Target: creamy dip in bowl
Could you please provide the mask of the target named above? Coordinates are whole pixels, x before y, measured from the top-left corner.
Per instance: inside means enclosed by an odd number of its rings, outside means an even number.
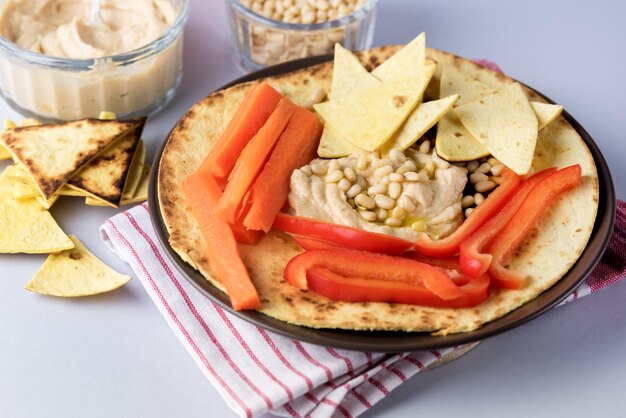
[[[66,120],[97,116],[103,109],[114,112],[120,117],[144,116],[156,112],[172,98],[181,80],[183,28],[189,13],[189,0],[103,0],[100,13],[95,20],[90,20],[91,0],[0,0],[0,92],[10,105],[23,113],[46,119]]]

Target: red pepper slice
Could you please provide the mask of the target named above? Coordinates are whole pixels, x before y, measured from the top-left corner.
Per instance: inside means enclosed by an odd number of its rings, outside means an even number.
[[[494,190],[482,204],[476,207],[470,216],[449,236],[438,240],[433,240],[424,234],[420,236],[415,244],[415,250],[425,255],[436,257],[445,257],[457,254],[461,243],[490,218],[501,209],[518,187],[522,178],[511,170],[505,167],[503,181],[498,188]]]
[[[503,266],[512,253],[522,242],[546,210],[559,195],[579,185],[581,181],[581,166],[577,164],[560,170],[544,179],[534,188],[523,202],[510,221],[494,239],[487,250],[493,257],[488,271],[496,284],[501,287],[511,289],[519,289],[525,277],[522,273],[507,269]]]
[[[279,213],[274,222],[273,227],[289,234],[310,238],[326,242],[344,248],[388,254],[401,254],[412,246],[412,242],[388,235],[371,232],[342,225],[334,224],[322,221],[287,214],[283,213]]]
[[[324,241],[312,238],[305,237],[296,235],[292,235],[292,239],[301,247],[305,250],[333,249],[342,248],[334,244]]]
[[[488,297],[489,278],[485,275],[477,279],[473,279],[465,285],[458,288],[462,295],[452,300],[445,300],[439,297],[422,285],[410,283],[357,277],[346,277],[324,268],[310,268],[306,273],[309,289],[330,299],[349,302],[381,302],[400,303],[445,308],[463,308],[475,306],[485,301]]]
[[[301,289],[307,289],[307,272],[312,269],[321,268],[346,277],[357,277],[367,280],[377,280],[389,282],[401,282],[424,288],[443,300],[451,300],[461,297],[462,293],[457,286],[441,269],[406,258],[345,249],[336,249],[332,250],[316,250],[306,251],[293,258],[286,266],[284,274],[287,281],[292,285]]]
[[[460,271],[465,274],[471,277],[478,277],[486,273],[491,262],[492,255],[483,252],[483,250],[496,235],[500,232],[513,216],[524,200],[535,186],[541,181],[555,172],[557,168],[549,168],[538,173],[523,182],[517,190],[512,198],[497,215],[488,221],[464,241],[460,244]]]
[[[412,259],[444,270],[445,273],[458,285],[462,285],[466,284],[470,281],[470,277],[461,273],[459,261],[459,257],[456,256],[443,258],[426,256],[415,251],[408,251],[401,256],[407,257]]]

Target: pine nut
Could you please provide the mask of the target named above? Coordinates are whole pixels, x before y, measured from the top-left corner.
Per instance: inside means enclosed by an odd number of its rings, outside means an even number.
[[[346,178],[342,178],[339,182],[338,184],[338,188],[343,191],[345,191],[349,190],[352,185],[350,181]]]
[[[406,214],[403,208],[399,206],[397,206],[393,209],[392,213],[392,217],[401,220],[405,218]]]
[[[417,171],[417,167],[415,163],[416,162],[410,161],[412,160],[407,160],[407,161],[403,163],[403,167],[409,168],[408,169],[408,171]]]
[[[376,219],[381,222],[382,222],[387,219],[388,215],[388,211],[384,209],[380,208],[377,208],[375,211],[376,215]]]
[[[501,162],[494,157],[490,157],[487,161],[491,166],[494,166],[502,164]]]
[[[503,164],[499,164],[491,167],[491,173],[495,176],[500,176],[504,170],[505,166]]]
[[[408,171],[410,172],[404,173],[405,180],[411,182],[415,182],[419,181],[419,178],[418,173],[417,173],[413,171]]]
[[[374,200],[375,200],[377,206],[384,209],[392,209],[396,204],[395,200],[388,196],[382,194],[378,194],[374,196]]]
[[[486,181],[482,181],[475,184],[475,189],[476,191],[481,193],[486,192],[494,188],[497,185],[492,181],[488,180]]]
[[[461,207],[464,209],[474,205],[475,201],[475,200],[474,196],[468,195],[469,196],[464,196],[461,201]]]
[[[475,173],[470,174],[469,179],[472,184],[475,184],[482,181],[485,181],[489,180],[489,177],[485,174],[477,172],[473,172]]]
[[[392,149],[389,153],[389,158],[393,160],[401,163],[405,161],[406,161],[406,157],[403,152],[397,149]]]
[[[402,196],[401,201],[401,205],[404,209],[406,212],[410,213],[414,212],[417,208],[417,206],[415,202],[411,196],[405,194],[405,195]]]
[[[372,168],[377,169],[381,168],[382,167],[391,166],[392,162],[388,159],[378,159],[372,162]]]
[[[480,193],[476,193],[473,197],[474,202],[476,205],[477,206],[483,203],[485,199],[484,195],[483,195]]]
[[[377,184],[373,186],[372,186],[367,190],[367,194],[371,196],[377,195],[378,194],[382,194],[386,193],[388,187],[384,184]]]
[[[361,189],[365,189],[367,185],[367,182],[363,176],[357,175],[356,182],[361,188]]]
[[[310,166],[308,165],[304,166],[299,169],[307,176],[311,176],[312,174],[312,170]]]
[[[427,223],[423,221],[415,221],[411,226],[412,229],[417,232],[425,232],[427,229]]]
[[[372,162],[376,161],[376,160],[380,159],[380,153],[379,151],[375,151],[367,154],[367,159]]]
[[[468,162],[467,165],[468,166],[466,166],[469,172],[471,173],[475,172],[478,167],[479,167],[479,162],[475,160]]]
[[[417,176],[417,181],[420,182],[427,182],[430,180],[428,172],[425,170],[423,170],[419,172]]]
[[[356,196],[354,200],[355,200],[355,204],[359,206],[360,207],[367,209],[372,210],[376,208],[376,203],[374,199],[366,195],[361,193]]]
[[[489,179],[492,181],[497,185],[500,185],[502,182],[502,177],[500,176],[493,176]]]
[[[326,177],[326,182],[329,183],[336,183],[340,181],[343,177],[343,173],[342,172],[338,170],[334,170],[334,171],[329,172]]]
[[[430,151],[431,145],[430,141],[426,140],[424,140],[419,146],[419,152],[426,154],[428,154]]]
[[[323,163],[318,163],[310,165],[311,171],[316,175],[320,176],[325,175],[328,171],[328,165]]]
[[[354,201],[354,199],[348,199],[347,201],[350,206],[354,208],[356,205]]]
[[[374,212],[368,211],[359,211],[360,216],[364,219],[368,221],[372,222],[376,220],[376,215]]]
[[[390,181],[395,182],[402,182],[404,181],[404,177],[403,175],[396,172],[397,173],[390,173],[389,176],[388,175]]]
[[[340,171],[342,170],[341,166],[337,160],[331,160],[329,164],[328,165],[328,172],[336,171],[336,170]]]
[[[485,174],[491,171],[491,166],[489,163],[485,162],[486,163],[483,163],[475,170],[476,172]]]
[[[346,167],[343,171],[345,178],[347,178],[349,181],[354,182],[356,179],[356,174],[352,168],[348,167]]]
[[[346,192],[346,197],[350,199],[354,198],[359,194],[360,194],[362,189],[360,185],[356,184],[353,184]]]
[[[392,166],[390,165],[385,165],[375,170],[375,176],[381,178],[390,174],[394,171]]]
[[[402,188],[400,184],[401,183],[393,182],[389,184],[388,191],[389,196],[393,199],[397,199],[399,198],[402,191]]]
[[[440,169],[447,169],[451,166],[450,165],[447,161],[443,160],[436,160],[435,162],[435,166]]]
[[[402,175],[407,172],[410,171],[411,171],[408,167],[402,166],[396,170],[396,173]]]
[[[467,208],[465,211],[465,216],[468,217],[470,216],[474,209],[475,208]]]
[[[365,154],[361,154],[358,159],[357,162],[356,166],[357,170],[363,171],[364,170],[367,168],[368,162],[367,158]]]
[[[385,226],[386,225],[392,227],[398,227],[402,226],[402,221],[396,218],[392,217],[388,218],[384,221]]]

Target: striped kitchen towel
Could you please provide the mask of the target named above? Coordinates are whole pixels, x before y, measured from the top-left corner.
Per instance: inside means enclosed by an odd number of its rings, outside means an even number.
[[[279,416],[308,417],[356,417],[382,399],[392,390],[414,375],[446,359],[462,353],[468,347],[453,347],[444,349],[396,354],[358,352],[327,348],[301,342],[271,333],[248,323],[228,313],[199,293],[176,269],[166,258],[158,242],[151,223],[147,205],[143,204],[111,218],[100,229],[108,247],[129,264],[172,329],[206,376],[232,409],[240,416],[250,417],[269,412]],[[626,203],[619,201],[615,231],[607,251],[600,264],[581,286],[564,303],[569,302],[612,284],[624,277],[626,246]]]

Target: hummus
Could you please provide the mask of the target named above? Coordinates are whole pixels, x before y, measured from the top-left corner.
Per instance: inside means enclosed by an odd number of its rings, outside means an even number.
[[[37,53],[56,57],[76,59],[88,59],[114,55],[135,50],[150,43],[166,32],[176,19],[178,12],[170,1],[160,0],[102,0],[99,18],[90,23],[91,0],[8,0],[0,16],[0,26],[2,36],[21,47]]]
[[[366,154],[367,167],[363,168],[361,153],[335,160],[317,159],[292,173],[290,185],[289,204],[295,215],[312,218],[353,227],[373,232],[387,234],[411,241],[416,240],[420,232],[425,232],[434,239],[450,235],[463,221],[461,203],[462,195],[467,179],[467,170],[450,164],[439,158],[435,152],[423,153],[410,148],[405,153],[406,160],[381,160],[376,153]],[[349,168],[366,183],[362,191],[373,197],[377,194],[371,191],[372,186],[392,184],[388,176],[378,170],[383,166],[390,165],[395,173],[407,164],[416,168],[413,172],[420,180],[400,181],[400,195],[393,201],[398,206],[406,194],[415,204],[413,210],[404,212],[401,226],[389,226],[379,221],[367,221],[359,212],[360,208],[352,202],[339,182],[330,181],[329,176],[332,171],[342,171]],[[387,216],[391,217],[394,209],[387,209]],[[416,229],[415,223],[421,226]]]

